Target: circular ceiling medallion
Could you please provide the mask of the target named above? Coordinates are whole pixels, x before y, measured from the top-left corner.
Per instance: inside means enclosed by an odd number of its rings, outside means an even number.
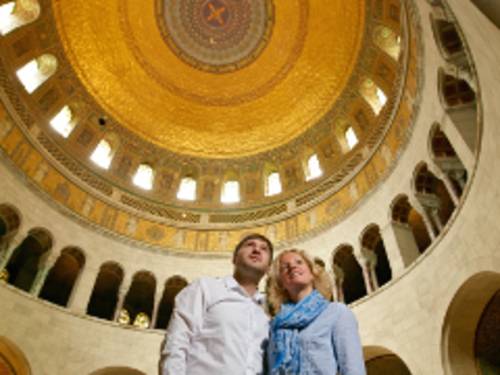
[[[274,7],[271,0],[156,0],[158,23],[163,37],[168,45],[177,56],[195,68],[214,73],[232,72],[249,64],[257,58],[269,41],[274,22]]]

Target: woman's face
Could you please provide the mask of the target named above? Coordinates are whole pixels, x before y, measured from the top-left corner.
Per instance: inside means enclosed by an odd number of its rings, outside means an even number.
[[[279,281],[282,286],[289,294],[293,294],[301,290],[313,287],[314,277],[308,264],[301,255],[293,252],[288,252],[280,257],[279,266]]]

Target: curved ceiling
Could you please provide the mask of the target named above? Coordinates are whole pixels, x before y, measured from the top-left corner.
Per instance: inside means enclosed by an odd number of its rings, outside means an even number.
[[[81,81],[102,108],[120,123],[147,141],[179,154],[205,158],[235,158],[252,155],[278,147],[291,141],[318,122],[332,106],[343,91],[356,63],[363,37],[366,6],[365,1],[322,0],[253,1],[205,0],[140,2],[132,0],[76,0],[69,2],[53,1],[54,16],[66,54]],[[164,10],[168,6],[179,11],[180,20],[170,17]]]

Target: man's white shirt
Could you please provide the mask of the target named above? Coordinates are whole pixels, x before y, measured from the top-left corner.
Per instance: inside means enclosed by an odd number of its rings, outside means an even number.
[[[254,375],[263,373],[263,358],[269,330],[269,319],[262,308],[263,296],[259,293],[250,297],[231,275],[224,278],[203,278],[194,282],[184,289],[176,298],[174,311],[166,335],[165,344],[162,351],[162,375],[182,375],[237,374]]]

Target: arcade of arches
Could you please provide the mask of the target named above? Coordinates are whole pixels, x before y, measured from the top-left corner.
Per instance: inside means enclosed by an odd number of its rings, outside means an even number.
[[[358,319],[368,375],[500,374],[500,230],[500,170],[494,166],[500,157],[500,116],[496,91],[500,84],[500,45],[500,3],[475,0],[240,1],[192,2],[181,11],[173,2],[157,0],[144,4],[128,0],[94,1],[0,0],[0,345],[0,375],[156,375],[160,347],[178,292],[199,276],[222,276],[231,272],[231,250],[244,233],[259,232],[271,238],[278,251],[291,247],[307,249],[332,277],[333,299],[350,305]],[[141,22],[131,15],[142,12]]]

